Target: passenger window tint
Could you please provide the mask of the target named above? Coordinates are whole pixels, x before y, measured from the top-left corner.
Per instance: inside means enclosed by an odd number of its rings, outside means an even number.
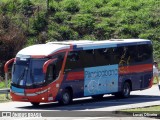
[[[148,60],[150,58],[151,58],[152,53],[151,55],[152,52],[152,48],[148,45],[141,45],[137,46],[138,48],[137,47],[138,53],[138,62],[140,62]]]
[[[95,65],[95,60],[96,56],[95,55],[95,51],[93,50],[85,50],[87,51],[82,51],[81,57],[82,59],[82,64],[84,68],[89,67],[94,67]]]
[[[114,61],[115,57],[114,56],[114,49],[112,48],[104,48],[102,49],[96,49],[95,52],[96,56],[95,59],[96,57],[96,62],[95,66],[101,66],[114,64],[115,59]]]
[[[141,62],[146,62],[144,61],[152,60],[152,46],[150,45],[134,45],[130,46],[123,46],[111,48],[104,48],[87,50],[75,51],[73,51],[69,53],[67,58],[65,70],[80,69],[90,67],[100,66],[117,64],[120,66],[137,64]]]
[[[69,56],[68,60],[74,62],[75,62],[79,60],[79,57],[78,52],[70,52],[68,58]]]
[[[69,53],[67,57],[66,63],[65,70],[66,71],[74,69],[82,68],[83,67],[82,64],[82,58],[80,57],[81,53],[81,51],[73,51]]]

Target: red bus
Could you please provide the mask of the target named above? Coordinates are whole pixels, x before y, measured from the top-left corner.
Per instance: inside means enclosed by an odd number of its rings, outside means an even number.
[[[5,67],[5,71],[7,71],[7,67],[9,63],[13,62],[12,73],[11,86],[10,91],[11,99],[14,101],[31,102],[32,105],[39,105],[40,103],[53,102],[58,101],[63,104],[68,104],[75,98],[85,97],[90,96],[94,98],[102,98],[104,94],[112,94],[118,96],[125,97],[129,97],[131,91],[140,90],[146,89],[152,87],[153,73],[153,66],[152,43],[150,40],[138,39],[110,39],[112,40],[96,41],[87,41],[83,40],[77,41],[50,42],[45,44],[40,44],[27,47],[23,49],[18,52],[15,58],[6,63]]]

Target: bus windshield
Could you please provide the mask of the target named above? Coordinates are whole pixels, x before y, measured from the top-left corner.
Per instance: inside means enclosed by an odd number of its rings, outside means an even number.
[[[12,72],[12,84],[25,87],[29,87],[37,85],[40,85],[44,83],[45,82],[44,80],[44,76],[45,76],[42,69],[44,62],[48,59],[30,59],[22,60],[16,59],[16,61],[13,65]]]

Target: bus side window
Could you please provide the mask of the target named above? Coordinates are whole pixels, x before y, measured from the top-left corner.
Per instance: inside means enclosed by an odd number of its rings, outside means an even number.
[[[137,52],[137,46],[128,46],[127,54],[126,54],[128,58],[128,60],[127,60],[129,65],[132,65],[136,63],[137,59],[137,54],[138,50]]]
[[[116,47],[118,48],[114,48],[114,53],[115,59],[115,63],[117,63],[123,65],[121,64],[122,62],[122,58],[121,60],[123,53],[123,49],[124,51],[123,47]]]
[[[78,69],[83,67],[81,61],[80,56],[81,52],[79,51],[73,51],[69,53],[67,57],[65,69],[65,71],[69,71],[73,69]]]
[[[110,64],[110,58],[108,53],[108,49],[107,49],[101,48],[103,49],[96,49],[95,52],[96,57],[95,58],[95,66],[102,66]]]
[[[148,45],[138,45],[138,60],[139,62],[143,62],[147,60],[152,57],[151,54],[152,56],[151,52],[152,54],[152,48]]]
[[[79,60],[79,56],[77,52],[73,52],[69,53],[69,60],[72,61],[78,61]]]
[[[96,66],[95,61],[96,58],[95,51],[94,49],[90,50],[85,50],[81,51],[81,57],[82,63],[81,67],[83,64],[83,68],[92,67]]]

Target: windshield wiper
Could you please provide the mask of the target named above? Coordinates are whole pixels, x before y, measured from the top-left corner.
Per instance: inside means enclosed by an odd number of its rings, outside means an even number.
[[[25,72],[28,71],[28,68],[24,68],[24,70],[18,79],[19,86],[21,81],[23,79],[24,81]]]

